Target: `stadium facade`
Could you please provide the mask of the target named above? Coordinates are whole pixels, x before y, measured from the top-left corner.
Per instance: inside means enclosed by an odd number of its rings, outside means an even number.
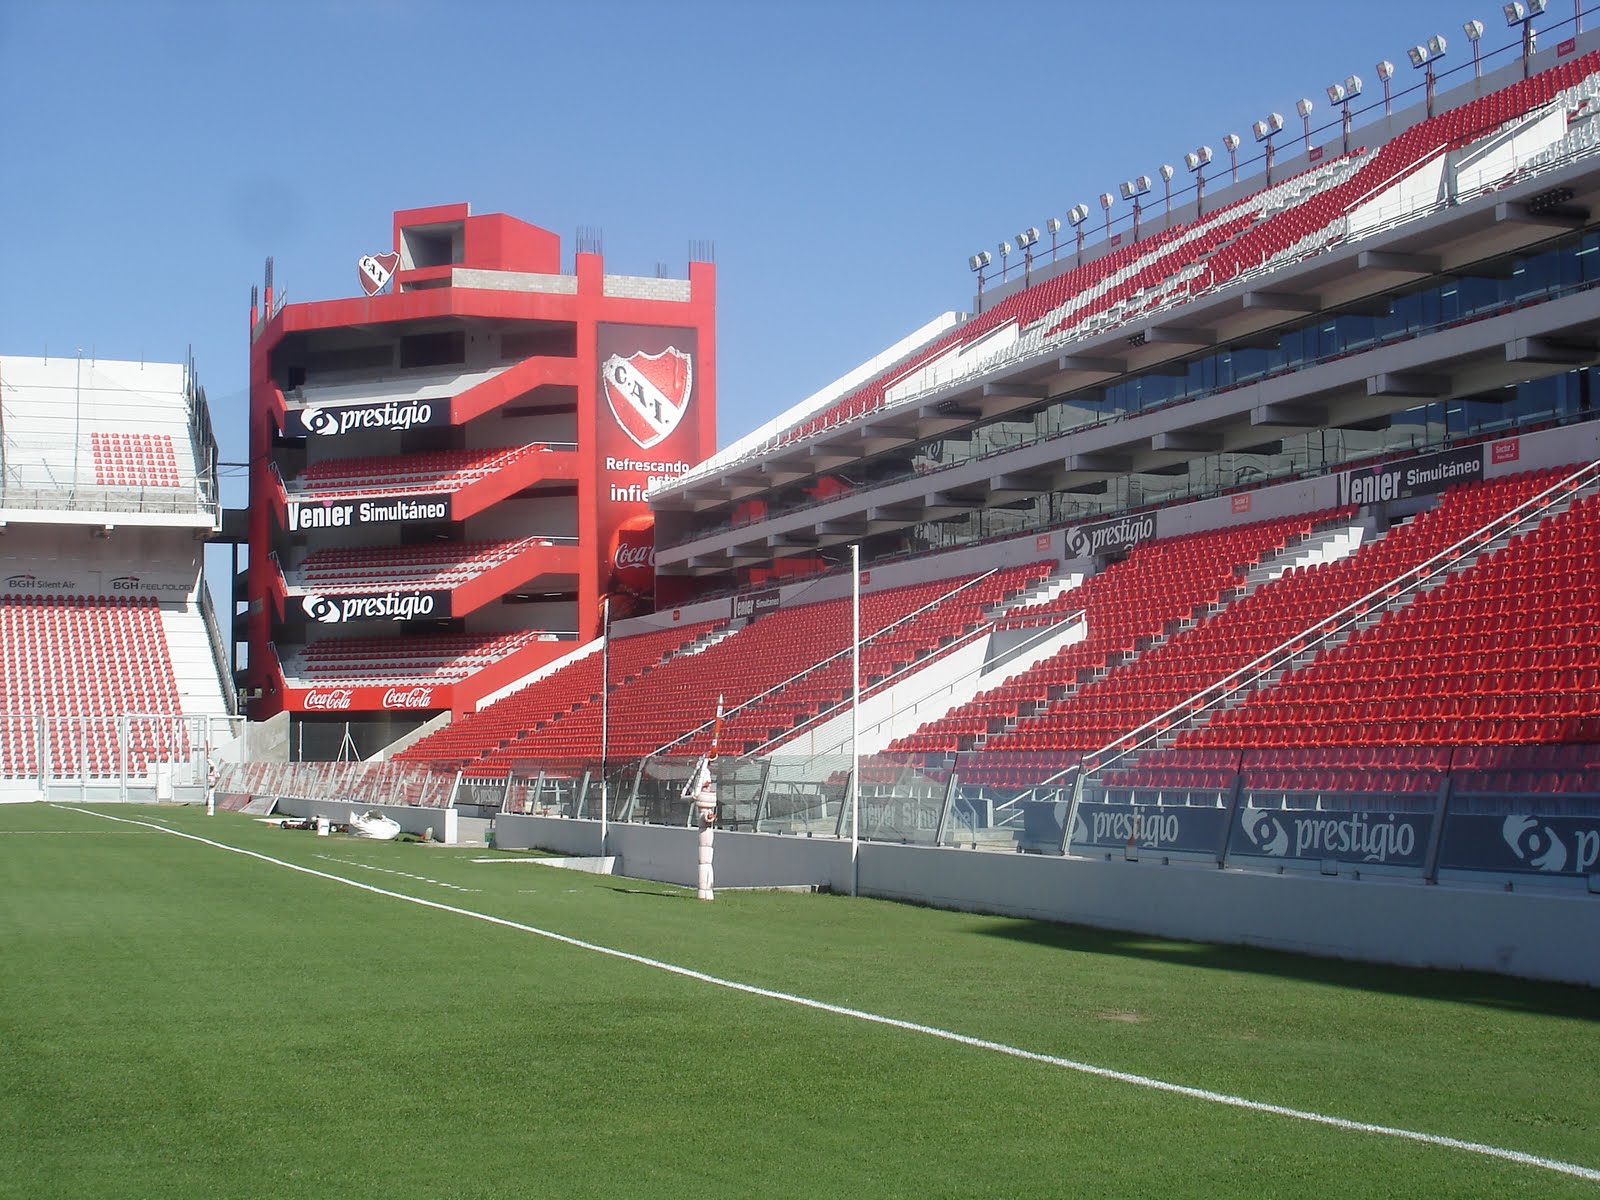
[[[61,797],[163,799],[198,794],[208,756],[238,734],[231,666],[204,576],[204,545],[222,529],[217,490],[217,449],[205,395],[190,363],[108,361],[78,354],[67,357],[0,356],[0,798]]]
[[[251,323],[251,483],[248,640],[254,717],[287,711],[310,726],[354,725],[369,750],[436,714],[469,710],[485,696],[595,636],[607,594],[621,613],[650,601],[647,491],[706,457],[715,436],[715,273],[710,263],[691,263],[687,280],[608,275],[601,254],[580,252],[564,274],[558,236],[506,215],[472,215],[465,204],[395,212],[392,247],[356,263],[363,296],[275,305],[270,291]]]

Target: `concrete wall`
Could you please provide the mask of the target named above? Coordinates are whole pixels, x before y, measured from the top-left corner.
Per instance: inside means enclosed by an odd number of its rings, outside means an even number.
[[[241,753],[227,755],[227,761],[287,762],[289,758],[291,725],[289,712],[282,712],[264,721],[254,721],[246,723]]]
[[[1196,865],[1114,861],[863,843],[859,860],[859,894],[954,909],[985,912],[1209,942],[1246,944],[1286,951],[1420,967],[1475,970],[1600,986],[1600,898],[1580,892],[1508,891],[1472,886],[1426,886],[1416,881],[1247,872]],[[815,885],[846,893],[850,890],[850,846],[832,839],[722,832],[716,838],[715,879],[719,886]],[[613,824],[605,850],[619,857],[619,873],[690,887],[696,882],[696,832],[686,828]],[[591,856],[599,851],[598,822],[501,815],[496,820],[496,846]]]

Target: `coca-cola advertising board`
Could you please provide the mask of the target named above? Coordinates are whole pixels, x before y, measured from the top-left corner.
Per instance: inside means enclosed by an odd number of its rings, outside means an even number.
[[[406,684],[389,686],[355,686],[331,685],[306,688],[286,688],[283,697],[285,709],[296,712],[335,715],[378,711],[424,713],[451,707],[452,687],[447,684]]]
[[[644,597],[653,594],[655,562],[654,521],[652,516],[635,516],[625,520],[616,529],[611,537],[610,570],[607,591],[620,591],[636,596]]]
[[[596,406],[597,490],[596,498],[598,567],[602,586],[614,573],[615,533],[631,519],[648,515],[646,496],[652,487],[673,480],[711,453],[712,428],[699,409],[702,373],[696,329],[600,323],[597,332],[598,389]]]

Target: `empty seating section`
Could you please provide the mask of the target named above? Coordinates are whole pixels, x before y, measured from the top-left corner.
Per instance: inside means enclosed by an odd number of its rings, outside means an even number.
[[[603,673],[608,673],[614,686],[624,684],[655,668],[666,658],[723,629],[726,622],[710,621],[683,625],[612,639],[608,664],[599,650],[593,651],[484,708],[460,718],[395,756],[400,760],[418,762],[470,762],[580,707],[599,700]]]
[[[552,637],[535,630],[493,634],[418,634],[399,639],[388,637],[328,637],[316,639],[286,655],[281,663],[286,679],[313,684],[338,683],[356,685],[403,683],[452,683],[501,660],[532,642]]]
[[[101,432],[90,432],[90,443],[96,483],[103,486],[131,488],[136,487],[176,488],[181,486],[173,437],[167,434],[136,434]]]
[[[1591,493],[1423,593],[1248,699],[1179,739],[1184,746],[1291,747],[1309,739],[1335,745],[1445,746],[1478,743],[1536,743],[1600,741],[1600,499]],[[1455,489],[1434,509],[1352,559],[1286,577],[1256,593],[1291,624],[1307,624],[1378,586],[1408,560],[1437,552],[1502,511],[1557,481],[1561,472],[1539,472]]]
[[[1244,571],[1311,532],[1317,520],[1306,514],[1137,545],[1128,557],[1042,605],[1020,608],[1007,615],[1008,623],[1024,624],[1083,610],[1087,637],[889,746],[890,751],[943,754],[965,749],[986,737],[985,748],[1010,752],[1090,749],[1098,745],[1087,732],[1075,733],[1070,695],[1089,674],[1132,660],[1174,624],[1228,597],[1242,586]],[[1013,732],[987,736],[1026,709],[1044,714],[1024,716]]]
[[[617,679],[610,694],[608,756],[618,761],[644,757],[666,746],[673,755],[693,756],[709,748],[719,694],[729,712],[721,744],[724,752],[741,753],[781,737],[849,698],[850,600],[843,598],[786,606],[750,622],[698,652],[669,658],[630,683]],[[883,685],[895,672],[931,658],[986,621],[988,612],[1049,573],[1046,564],[1030,564],[976,576],[917,584],[869,593],[862,598],[863,689]],[[515,736],[501,744],[479,742],[483,753],[469,764],[473,775],[499,772],[526,761],[563,764],[600,758],[599,665],[594,654],[463,723],[458,741],[438,734],[406,752],[411,758],[454,757],[470,746],[478,728],[494,736],[515,726]],[[492,727],[496,709],[513,701],[527,705],[527,717],[543,716],[542,726],[523,718]]]
[[[1436,795],[1455,752],[1439,747],[1350,747],[1305,745],[1283,750],[1243,751],[1233,748],[1174,749],[1141,757],[1138,766],[1109,768],[1100,778],[1110,800],[1131,799],[1142,802],[1189,802],[1216,798],[1232,791],[1237,783],[1258,802],[1265,796],[1287,797],[1293,794],[1372,793],[1391,795]]]
[[[403,455],[325,460],[310,465],[288,490],[293,494],[312,493],[319,497],[453,491],[538,454],[552,452],[549,445],[540,443],[502,448],[421,452]]]
[[[178,715],[182,708],[158,604],[153,600],[132,598],[7,596],[0,597],[0,720],[0,776],[34,775],[46,767],[54,775],[108,777],[120,774],[118,720],[135,713],[142,717]],[[134,719],[128,725],[128,772],[143,775],[154,756],[175,757],[186,751],[179,722]],[[40,763],[39,721],[43,722],[49,763]]]
[[[1452,752],[1453,806],[1459,811],[1471,811],[1473,797],[1486,797],[1493,807],[1499,797],[1510,795],[1545,795],[1556,794],[1600,796],[1600,743],[1551,746],[1484,746],[1458,747]]]
[[[548,538],[530,537],[511,540],[347,548],[325,548],[311,552],[298,568],[285,573],[288,585],[314,592],[356,592],[383,591],[399,586],[451,589],[538,546],[554,544]]]
[[[1014,324],[1036,349],[1114,320],[1123,322],[1151,309],[1230,282],[1265,265],[1315,253],[1346,234],[1345,216],[1442,152],[1466,145],[1551,102],[1600,69],[1600,53],[1591,53],[1414,125],[1374,151],[1362,149],[1318,164],[1304,172],[1209,213],[1187,225],[1176,225],[1125,245],[1001,300],[990,310],[935,339],[889,371],[778,436],[777,444],[791,443],[880,409],[891,390],[946,354],[976,345],[995,331]]]

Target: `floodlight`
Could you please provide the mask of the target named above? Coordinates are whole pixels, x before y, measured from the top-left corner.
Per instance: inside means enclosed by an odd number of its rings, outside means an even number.
[[[1016,237],[1016,241],[1019,247],[1026,249],[1037,243],[1040,237],[1040,232],[1037,227],[1030,227],[1020,232]]]
[[[1426,68],[1426,112],[1429,117],[1433,117],[1434,87],[1435,79],[1434,62],[1446,53],[1447,43],[1443,35],[1434,35],[1424,44],[1411,47],[1407,52],[1413,68]]]
[[[1230,133],[1225,135],[1222,140],[1224,147],[1231,153],[1236,152],[1242,140],[1239,135]]]
[[[1283,127],[1283,119],[1281,115],[1275,112],[1269,114],[1267,118],[1254,122],[1251,127],[1253,134],[1257,141],[1264,141],[1278,133]]]
[[[997,248],[1003,259],[1012,252],[1013,247],[1009,241],[1001,241]]]
[[[1484,32],[1484,26],[1482,22],[1477,20],[1470,20],[1464,24],[1463,28],[1465,35],[1469,41],[1476,43],[1482,36]]]
[[[1052,217],[1047,219],[1046,226],[1046,230],[1053,236],[1059,233],[1062,227],[1062,220]]]
[[[1392,114],[1392,105],[1391,82],[1395,69],[1394,64],[1388,60],[1380,60],[1376,65],[1375,69],[1378,76],[1383,85],[1385,109],[1386,116]]]
[[[1314,106],[1313,102],[1308,98],[1302,98],[1296,102],[1296,112],[1303,118],[1308,118],[1313,110]]]
[[[1104,210],[1109,210],[1114,202],[1115,198],[1111,192],[1104,192],[1099,197],[1099,203]]]
[[[1079,204],[1069,209],[1066,216],[1067,222],[1075,229],[1077,241],[1077,265],[1082,267],[1084,236],[1083,224],[1090,215],[1090,210],[1087,205]]]
[[[1210,163],[1213,157],[1212,148],[1203,144],[1194,151],[1184,155],[1185,166],[1192,172],[1200,170]]]
[[[1342,105],[1343,148],[1345,153],[1349,154],[1351,123],[1350,102],[1361,94],[1363,83],[1359,76],[1352,74],[1341,83],[1332,84],[1326,90],[1330,103]],[[1307,118],[1308,134],[1309,138],[1309,118]],[[1385,80],[1386,94],[1389,86]]]
[[[1175,168],[1169,164],[1163,164],[1158,169],[1158,173],[1163,181],[1170,182],[1175,173]]]
[[[992,261],[991,255],[986,251],[980,251],[969,258],[969,268],[974,271],[980,271],[987,267]]]
[[[1133,180],[1125,181],[1120,184],[1120,192],[1123,200],[1134,200],[1139,196],[1151,191],[1152,182],[1149,176],[1140,176]]]
[[[1524,79],[1528,79],[1530,72],[1530,62],[1535,46],[1535,35],[1532,25],[1533,18],[1542,15],[1546,9],[1546,0],[1514,0],[1514,2],[1505,4],[1502,9],[1507,26],[1515,26],[1520,24],[1522,28],[1523,72]]]

